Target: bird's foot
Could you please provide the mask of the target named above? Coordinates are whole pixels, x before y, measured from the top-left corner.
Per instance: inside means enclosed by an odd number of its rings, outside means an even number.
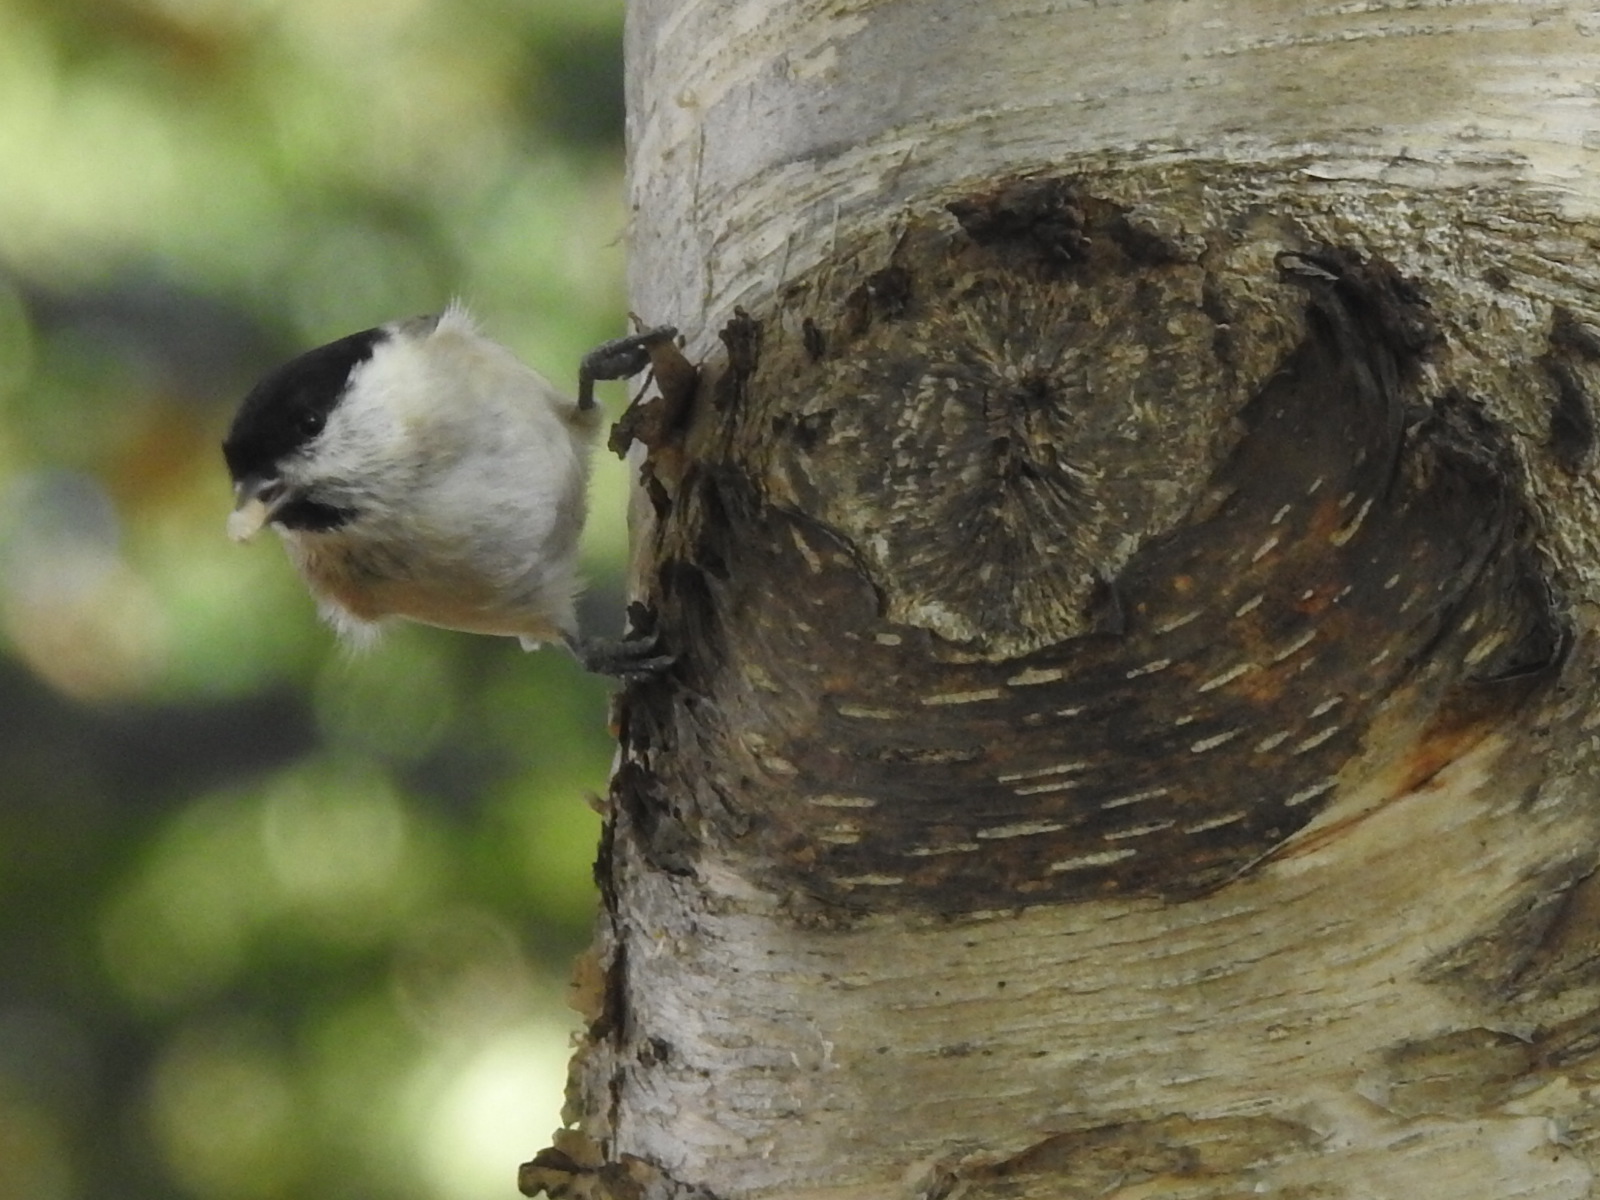
[[[658,635],[652,634],[620,638],[591,638],[571,636],[565,640],[568,648],[581,665],[590,672],[616,677],[630,682],[653,678],[665,672],[676,660],[675,656],[662,651]]]
[[[594,405],[593,389],[595,381],[623,379],[637,374],[650,365],[652,347],[677,337],[677,328],[669,326],[658,327],[605,342],[588,352],[580,362],[578,408],[587,409]]]

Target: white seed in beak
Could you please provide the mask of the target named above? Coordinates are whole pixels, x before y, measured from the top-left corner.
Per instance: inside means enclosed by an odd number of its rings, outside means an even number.
[[[241,543],[247,541],[257,534],[272,518],[288,497],[287,491],[280,482],[272,480],[242,480],[235,486],[236,506],[227,521],[226,529],[230,540]]]

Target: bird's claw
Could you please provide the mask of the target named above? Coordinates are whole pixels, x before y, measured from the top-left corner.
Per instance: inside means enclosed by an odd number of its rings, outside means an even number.
[[[579,373],[579,407],[585,409],[593,405],[593,386],[596,381],[623,379],[636,375],[651,364],[651,347],[675,338],[678,330],[671,326],[660,326],[605,342],[588,352],[581,361]]]
[[[567,640],[568,647],[580,664],[590,672],[615,677],[631,682],[654,678],[672,666],[677,657],[662,652],[659,639],[655,634],[616,639],[572,637]]]

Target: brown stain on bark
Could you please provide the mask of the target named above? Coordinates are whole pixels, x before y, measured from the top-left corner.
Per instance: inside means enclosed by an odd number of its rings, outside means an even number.
[[[1310,1129],[1287,1120],[1266,1116],[1201,1119],[1174,1116],[1151,1120],[1134,1120],[1049,1136],[1023,1151],[998,1161],[970,1160],[944,1168],[943,1192],[993,1200],[1019,1200],[1040,1195],[1087,1200],[1098,1197],[1181,1197],[1185,1200],[1221,1200],[1250,1194],[1269,1169],[1289,1157],[1314,1154],[1319,1137]],[[1278,1189],[1273,1193],[1310,1200],[1304,1191]]]

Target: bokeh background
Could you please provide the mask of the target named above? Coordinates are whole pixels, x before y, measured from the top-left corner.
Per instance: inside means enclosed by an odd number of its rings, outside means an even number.
[[[270,536],[239,548],[222,533],[230,498],[217,447],[234,405],[259,373],[312,344],[463,296],[491,333],[569,385],[583,349],[623,330],[620,0],[0,0],[0,1200],[515,1197],[515,1170],[556,1127],[572,1018],[562,1000],[571,957],[589,938],[596,819],[584,797],[603,788],[608,758],[605,688],[553,651],[524,656],[512,642],[407,627],[359,658],[338,651]],[[587,545],[591,622],[616,625],[625,534],[623,469],[602,451]],[[604,399],[615,415],[627,394],[612,384]]]

